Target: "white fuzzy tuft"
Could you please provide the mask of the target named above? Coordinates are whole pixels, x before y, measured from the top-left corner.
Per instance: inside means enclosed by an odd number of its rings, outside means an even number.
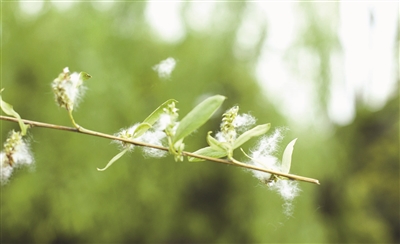
[[[254,117],[249,114],[240,114],[238,115],[237,115],[233,122],[233,124],[238,131],[239,132],[245,131],[250,127],[256,123],[256,121],[255,117]]]
[[[271,190],[275,191],[280,194],[282,198],[285,202],[283,206],[285,215],[290,216],[292,215],[293,211],[293,206],[292,202],[294,198],[298,196],[301,190],[298,186],[298,182],[296,181],[284,180],[279,180],[275,182],[269,184]]]
[[[139,126],[139,123],[137,123],[127,129],[123,129],[119,132],[115,134],[114,135],[114,136],[126,139],[133,139],[133,134],[138,126]],[[118,140],[115,140],[111,142],[118,144],[121,149],[127,149],[131,151],[134,149],[134,145],[132,144],[128,144]]]
[[[278,181],[271,184],[270,187],[273,190],[278,192],[285,201],[292,201],[295,197],[299,195],[300,189],[298,186],[298,182],[297,181],[285,180],[278,180]]]
[[[171,123],[172,122],[171,115],[166,113],[163,113],[155,124],[154,127],[155,130],[162,131],[166,129]]]
[[[22,140],[22,137],[15,137],[16,139],[12,144],[13,150],[9,152],[8,151],[9,155],[7,157],[7,153],[3,151],[0,154],[0,181],[1,185],[6,184],[11,176],[14,169],[24,166],[32,166],[34,163],[34,158],[29,147],[29,145],[26,141]]]
[[[57,78],[53,81],[52,86],[55,97],[57,102],[59,106],[72,110],[77,107],[78,104],[82,98],[84,93],[86,89],[83,85],[83,80],[78,73],[75,72],[69,75],[69,69],[67,67],[63,69],[63,73]]]
[[[1,185],[5,185],[9,180],[9,179],[11,176],[13,171],[13,167],[8,163],[8,158],[7,158],[5,153],[1,151],[0,156],[0,181]]]
[[[12,156],[14,163],[15,167],[18,167],[26,165],[33,165],[34,161],[34,158],[29,147],[28,143],[26,141],[22,141],[15,147],[15,151]]]
[[[254,166],[275,171],[279,171],[280,169],[279,161],[277,157],[273,155],[278,149],[278,143],[282,140],[283,136],[282,135],[282,129],[276,129],[272,135],[261,139],[256,147],[252,152],[250,156],[254,160],[251,160],[250,164],[254,165]],[[262,181],[267,181],[271,178],[271,174],[254,170],[252,170],[253,175],[257,178]]]
[[[153,65],[153,70],[155,70],[160,78],[167,79],[170,77],[172,72],[175,68],[176,64],[176,60],[173,58],[170,57],[162,61],[158,64],[154,66]]]
[[[165,137],[166,139],[166,135],[164,132],[155,130],[157,131],[148,131],[140,137],[140,141],[151,144],[159,146],[163,146],[162,141]],[[152,157],[160,158],[161,157],[165,157],[168,153],[169,152],[161,150],[154,148],[146,147],[142,147],[143,151],[145,155],[145,156]]]

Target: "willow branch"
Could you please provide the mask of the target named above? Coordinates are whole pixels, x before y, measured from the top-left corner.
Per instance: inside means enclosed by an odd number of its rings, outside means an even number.
[[[139,146],[153,148],[165,151],[170,150],[166,147],[160,146],[146,143],[134,140],[131,140],[122,138],[108,134],[103,133],[86,129],[81,127],[77,128],[70,127],[58,125],[23,119],[23,123],[31,126],[29,127],[39,127],[72,132],[84,134],[99,137],[108,139],[121,141],[127,143]],[[217,163],[226,164],[244,168],[252,170],[255,170],[272,174],[288,178],[294,180],[302,181],[316,184],[320,184],[318,180],[316,179],[300,176],[292,174],[286,174],[281,172],[260,168],[255,166],[242,163],[236,160],[232,161],[232,160],[221,159],[215,158],[199,155],[189,152],[182,152],[183,155],[197,158]],[[0,120],[15,122],[19,122],[16,118],[5,116],[0,115]]]

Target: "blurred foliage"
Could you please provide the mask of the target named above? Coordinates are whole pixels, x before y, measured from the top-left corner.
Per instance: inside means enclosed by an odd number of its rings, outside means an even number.
[[[303,19],[307,24],[300,32],[299,36],[301,36],[293,46],[291,51],[289,57],[295,59],[292,69],[296,71],[299,67],[298,62],[303,62],[304,58],[302,54],[306,53],[310,53],[317,58],[318,68],[310,81],[315,83],[317,97],[319,102],[318,104],[314,104],[320,112],[320,116],[324,115],[327,116],[326,108],[328,104],[328,100],[330,93],[330,84],[332,81],[331,70],[332,54],[340,50],[340,46],[339,37],[337,33],[338,26],[338,22],[330,20],[337,19],[339,4],[330,4],[327,6],[330,6],[329,11],[321,11],[321,9],[328,9],[326,6],[327,4],[322,2],[320,3],[310,4],[306,2],[299,3]],[[296,51],[298,52],[296,56]]]
[[[322,185],[301,184],[302,194],[294,202],[295,207],[293,216],[289,218],[283,214],[282,200],[246,172],[237,168],[208,162],[196,163],[175,163],[172,157],[157,159],[143,158],[139,149],[121,159],[105,172],[98,172],[95,168],[104,166],[118,151],[109,141],[66,132],[41,129],[31,129],[31,142],[36,161],[34,172],[23,170],[15,172],[11,182],[1,189],[1,242],[79,243],[112,242],[116,243],[167,242],[281,243],[290,242],[399,242],[398,209],[399,203],[398,166],[398,99],[377,113],[361,111],[355,123],[329,135],[310,130],[289,132],[282,145],[298,136],[291,173],[318,178]],[[235,36],[246,8],[246,3],[218,3],[218,8],[227,10],[226,22],[215,16],[208,31],[195,31],[185,24],[186,37],[178,43],[169,44],[162,41],[153,33],[144,16],[145,2],[115,3],[110,9],[101,11],[94,7],[95,3],[85,2],[75,3],[68,9],[57,8],[53,3],[45,2],[39,15],[31,16],[21,11],[17,2],[2,2],[2,87],[6,88],[2,95],[23,118],[58,124],[70,125],[67,112],[55,105],[50,83],[67,66],[73,71],[86,71],[94,77],[87,82],[87,94],[74,115],[77,123],[87,128],[107,133],[114,133],[142,120],[161,103],[170,98],[178,99],[181,117],[208,95],[220,94],[229,97],[223,106],[224,110],[239,104],[242,112],[251,112],[258,120],[258,124],[271,122],[273,126],[286,126],[287,122],[263,95],[252,73],[261,44],[255,45],[247,59],[237,59],[233,53]],[[326,48],[318,45],[336,45],[332,36],[325,40],[325,30],[316,24],[305,32],[304,45],[315,48],[322,58],[328,55]],[[186,140],[188,150],[193,151],[206,145],[205,136],[208,130],[218,131],[221,112]],[[151,67],[170,56],[179,60],[170,80],[161,81]],[[1,121],[2,142],[11,128],[17,128],[16,124]],[[328,72],[321,70],[320,76],[329,81]],[[325,82],[320,89],[328,87]],[[182,13],[183,21],[188,16]]]
[[[331,228],[330,235],[335,242],[344,243],[400,243],[400,216],[399,209],[400,203],[399,194],[400,190],[399,181],[399,174],[400,170],[399,163],[399,96],[391,100],[383,110],[371,113],[359,109],[356,121],[351,125],[338,129],[337,133],[338,141],[342,142],[338,149],[346,152],[339,164],[341,168],[347,168],[340,175],[326,179],[319,194],[319,200],[325,217],[329,219]]]

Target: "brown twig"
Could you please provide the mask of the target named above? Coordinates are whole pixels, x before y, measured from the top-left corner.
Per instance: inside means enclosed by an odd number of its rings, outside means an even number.
[[[108,139],[121,141],[127,143],[133,144],[139,146],[148,147],[166,151],[170,150],[167,147],[159,146],[138,141],[126,139],[111,135],[99,132],[86,129],[82,127],[76,128],[46,123],[35,121],[27,120],[23,119],[22,122],[33,127],[39,127],[60,130],[79,133]],[[302,181],[315,184],[320,185],[319,181],[316,179],[300,176],[292,174],[287,174],[276,171],[261,168],[257,167],[234,160],[221,159],[215,158],[199,155],[189,152],[182,152],[182,154],[186,156],[202,159],[213,162],[231,165],[248,169],[255,170],[272,174],[288,178],[294,180]],[[5,116],[0,115],[0,120],[15,122],[19,122],[16,118]]]

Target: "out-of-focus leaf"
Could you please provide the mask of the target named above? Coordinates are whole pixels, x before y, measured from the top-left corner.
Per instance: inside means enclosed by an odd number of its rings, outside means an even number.
[[[170,104],[173,102],[176,103],[178,102],[174,99],[169,99],[162,104],[147,117],[143,122],[143,123],[147,123],[151,125],[153,125],[159,118],[164,112],[164,108],[165,108]]]
[[[227,156],[227,152],[226,151],[216,150],[214,148],[210,147],[204,147],[206,148],[202,148],[192,153],[199,155],[215,158],[221,158]],[[197,158],[193,157],[189,157],[189,161],[191,162],[195,162],[204,161],[204,159]]]
[[[213,137],[212,138],[211,133],[213,132],[209,131],[207,136],[206,139],[207,137],[207,142],[211,148],[212,148],[217,151],[221,151],[225,152],[227,151],[222,142],[219,141]]]
[[[125,149],[119,153],[111,159],[105,167],[101,169],[99,168],[96,169],[99,171],[104,171],[108,168],[115,162],[125,154],[128,150],[129,149]]]
[[[140,124],[136,127],[136,128],[133,134],[133,138],[137,138],[144,134],[146,131],[152,127],[149,123],[144,123],[144,122]]]
[[[3,101],[1,95],[0,96],[0,106],[3,112],[6,114],[18,119],[18,122],[21,129],[21,133],[22,135],[26,135],[27,130],[29,127],[29,126],[24,124],[21,117],[20,116],[13,108],[13,106]],[[1,93],[4,89],[4,87],[0,92]]]
[[[182,139],[197,129],[207,121],[212,115],[221,105],[226,98],[226,97],[219,95],[211,96],[199,104],[184,117],[180,122],[172,142],[176,142]]]
[[[89,74],[85,72],[80,72],[79,74],[79,78],[83,81],[90,79],[92,76]]]
[[[133,137],[135,138],[139,137],[144,134],[147,130],[151,128],[154,124],[160,117],[164,112],[164,108],[165,108],[170,104],[173,102],[177,102],[177,101],[173,99],[170,99],[168,100],[162,104],[147,117],[135,130]]]
[[[270,129],[271,125],[270,123],[267,124],[259,125],[245,132],[238,137],[235,141],[233,147],[233,149],[235,149],[239,147],[246,142],[252,138],[255,137],[259,136],[264,134]]]
[[[284,173],[289,173],[291,165],[292,153],[293,153],[294,145],[297,139],[297,138],[293,140],[287,145],[287,146],[284,151],[283,155],[282,160],[281,172]]]

